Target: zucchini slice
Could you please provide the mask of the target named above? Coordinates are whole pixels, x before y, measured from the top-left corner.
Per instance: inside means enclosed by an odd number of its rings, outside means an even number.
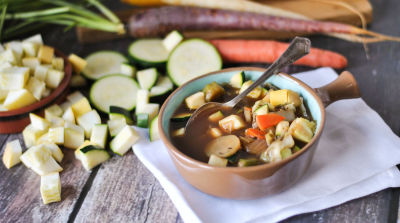
[[[129,46],[128,51],[129,54],[135,62],[139,64],[144,67],[160,66],[166,62],[168,58],[169,53],[166,48],[165,48],[161,39],[139,39],[134,42]]]
[[[245,81],[245,76],[244,71],[240,71],[240,72],[232,76],[232,78],[230,80],[230,85],[234,88],[240,89]]]
[[[90,99],[93,105],[99,110],[107,114],[110,106],[116,106],[121,107],[129,111],[135,108],[136,104],[136,97],[139,87],[135,80],[127,76],[121,75],[109,75],[98,80],[93,84],[90,90]]]
[[[126,63],[122,63],[120,66],[120,73],[124,75],[126,75],[130,77],[133,77],[135,75],[136,69],[135,67],[131,65]]]
[[[78,150],[75,153],[76,158],[80,160],[84,168],[89,171],[90,170],[100,164],[108,160],[110,157],[109,153],[106,150],[96,146],[92,145],[88,145]]]
[[[141,113],[142,114],[137,114],[136,116],[137,122],[137,126],[143,128],[147,128],[149,124],[149,114]]]
[[[150,138],[150,141],[154,141],[160,139],[158,125],[158,115],[151,121],[149,131]]]
[[[100,78],[111,74],[115,74],[120,73],[121,65],[123,63],[127,63],[128,59],[120,53],[115,51],[99,51],[89,55],[85,59],[87,64],[82,73],[86,78],[94,80],[100,79]]]
[[[164,95],[173,90],[173,84],[168,76],[159,76],[159,77],[155,86],[153,86],[150,90],[150,97],[155,97]]]
[[[137,72],[136,76],[140,86],[142,89],[146,89],[148,90],[152,88],[156,83],[157,82],[158,74],[157,70],[154,68],[147,68],[149,69],[142,70]]]
[[[127,121],[125,122],[130,125],[133,124],[133,120],[130,111],[127,110],[121,107],[115,106],[110,106],[109,113],[109,118],[112,120],[118,118],[123,118]]]
[[[168,59],[167,64],[167,70],[168,74],[173,82],[178,86],[179,86],[192,79],[204,74],[214,71],[220,70],[222,66],[222,60],[220,55],[214,46],[208,42],[204,40],[200,39],[190,39],[183,42],[176,47],[171,53]]]
[[[189,120],[192,115],[192,113],[180,113],[182,114],[178,114],[172,117],[171,120],[173,122],[185,122]]]

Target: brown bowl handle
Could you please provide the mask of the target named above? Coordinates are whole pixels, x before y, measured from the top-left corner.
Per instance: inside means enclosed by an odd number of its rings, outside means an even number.
[[[324,86],[314,89],[320,97],[325,107],[336,101],[344,99],[358,98],[361,96],[359,90],[358,85],[353,75],[347,71],[343,71],[337,79],[330,83]]]

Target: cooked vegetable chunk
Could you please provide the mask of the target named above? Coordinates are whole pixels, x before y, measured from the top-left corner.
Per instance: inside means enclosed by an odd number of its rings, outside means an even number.
[[[36,129],[32,124],[28,124],[30,125],[26,126],[22,133],[25,145],[28,148],[32,146],[37,144],[37,140],[44,134],[46,133],[46,130],[44,130]]]
[[[77,149],[75,153],[76,158],[81,161],[82,164],[85,169],[89,171],[90,170],[100,164],[106,161],[110,158],[110,156],[107,151],[99,147],[85,143],[81,146],[82,148]]]
[[[219,121],[219,125],[225,132],[230,133],[233,131],[239,130],[245,127],[246,124],[245,123],[241,117],[237,115],[231,115]]]
[[[212,154],[211,155],[209,159],[208,164],[213,165],[211,166],[216,166],[223,167],[227,166],[228,162],[228,160],[224,158],[222,158],[216,155]]]
[[[43,176],[44,175],[54,172],[59,172],[63,170],[63,168],[56,162],[52,156],[52,152],[44,146],[42,145],[37,145],[39,146],[34,146],[29,149],[22,154],[20,158],[24,165],[31,169],[39,175]]]
[[[216,155],[220,157],[228,157],[234,154],[240,149],[241,145],[240,141],[238,137],[234,135],[225,135],[227,136],[222,136],[211,141],[207,144],[205,151],[206,155],[210,157],[212,154]]]
[[[77,125],[70,123],[67,122],[65,125],[64,134],[64,146],[67,148],[74,149],[78,148],[81,144],[83,144],[85,136],[84,133],[84,129],[81,127]]]
[[[110,149],[115,153],[118,155],[122,156],[139,140],[139,136],[137,132],[131,127],[129,126],[125,126],[118,134],[110,143]]]
[[[203,90],[205,97],[205,101],[209,102],[212,101],[213,101],[219,98],[223,95],[225,91],[224,88],[219,85],[215,82],[213,82],[211,83],[206,85]]]
[[[42,198],[44,204],[61,201],[61,184],[60,177],[58,172],[53,172],[55,173],[50,173],[41,177],[41,181],[40,190]]]
[[[296,107],[300,105],[301,103],[300,96],[295,92],[290,90],[284,89],[283,90],[271,91],[270,94],[270,101],[273,106],[284,105],[289,103],[293,103]]]
[[[90,139],[90,142],[101,147],[101,148],[105,148],[105,144],[107,140],[108,133],[108,129],[107,125],[103,124],[97,124],[93,126]]]
[[[92,110],[92,109],[87,98],[84,97],[73,103],[71,107],[74,114],[75,118],[79,118],[79,116],[80,116]]]
[[[304,118],[296,118],[291,124],[289,128],[289,131],[292,136],[296,139],[306,143],[310,142],[314,134],[315,129],[316,127],[315,123],[308,120]]]
[[[18,139],[6,143],[6,147],[5,147],[2,159],[3,160],[3,164],[9,169],[17,164],[21,162],[20,157],[22,153],[22,149]]]
[[[188,108],[194,110],[200,107],[204,104],[205,104],[205,98],[204,92],[198,92],[190,96],[185,99],[185,102]]]

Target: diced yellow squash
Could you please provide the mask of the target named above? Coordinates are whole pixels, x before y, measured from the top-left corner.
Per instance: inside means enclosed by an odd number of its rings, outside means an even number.
[[[11,64],[12,65],[18,65],[18,61],[16,56],[14,52],[10,49],[8,49],[6,50],[2,52],[1,51],[0,58],[0,62],[7,62]]]
[[[4,102],[4,107],[10,110],[20,108],[31,104],[37,101],[36,99],[28,90],[24,89],[22,89],[18,90],[10,91],[7,96]]]
[[[34,77],[30,77],[28,82],[26,86],[26,89],[29,90],[36,99],[36,100],[40,100],[42,98],[43,94],[46,89],[46,83]]]
[[[48,68],[44,66],[40,65],[36,67],[34,73],[34,77],[42,81],[45,81],[47,77],[47,75],[49,68]]]
[[[50,173],[41,177],[41,181],[40,190],[42,199],[44,204],[49,204],[49,203],[61,201],[61,184],[60,177],[58,172],[53,172],[55,173]]]
[[[54,128],[55,127],[63,127],[65,123],[65,120],[63,118],[56,116],[51,113],[49,113],[45,115],[45,119],[48,120],[51,124],[50,126]]]
[[[87,63],[84,59],[74,54],[70,54],[68,58],[69,62],[72,64],[74,71],[78,74],[80,74],[82,70],[86,67]]]
[[[244,121],[240,116],[236,115],[230,115],[219,121],[219,124],[220,128],[224,130],[225,132],[230,133],[234,131],[239,130],[245,127],[246,125]]]
[[[50,126],[51,123],[47,120],[33,113],[29,113],[29,116],[32,126],[37,129],[42,130],[47,130]]]
[[[22,149],[20,143],[18,139],[17,139],[7,143],[5,148],[4,151],[2,159],[5,166],[9,169],[17,164],[21,162],[20,157],[22,153]]]
[[[18,41],[11,41],[6,44],[6,49],[11,49],[14,53],[18,61],[20,61],[23,55],[23,51],[22,42]]]
[[[48,97],[51,93],[51,90],[48,88],[47,88],[43,91],[42,98]]]
[[[54,143],[60,145],[64,144],[64,127],[56,127],[52,128],[49,128],[48,135],[49,139]]]
[[[36,43],[28,41],[23,41],[22,43],[22,47],[25,55],[29,57],[36,57],[38,52],[39,48],[40,45]]]
[[[22,133],[25,145],[28,148],[37,144],[38,139],[44,134],[46,133],[46,130],[42,130],[34,128],[31,123],[30,125],[26,126]]]
[[[223,135],[222,134],[222,133],[220,129],[218,128],[210,128],[208,132],[213,138],[217,138]]]
[[[226,167],[228,163],[228,160],[226,158],[222,158],[217,156],[213,154],[212,153],[209,159],[208,164],[213,166]]]
[[[52,65],[53,69],[61,71],[64,71],[64,59],[59,57],[56,57],[52,58]]]
[[[86,100],[88,99],[84,97],[73,103],[71,107],[74,114],[75,118],[79,118],[79,116],[80,116],[92,110],[92,109],[88,100]]]
[[[208,117],[208,120],[211,122],[217,123],[219,121],[224,118],[224,116],[222,112],[220,111],[218,111],[212,114]]]
[[[250,93],[248,93],[247,97],[254,99],[256,99],[260,98],[260,97],[262,93],[262,88],[259,86],[257,86],[257,87],[253,89]],[[239,94],[246,90],[249,87],[253,84],[253,81],[251,80],[247,80],[249,81],[244,82],[239,92]]]
[[[77,102],[83,98],[85,98],[85,97],[80,91],[76,91],[72,93],[67,96],[67,100],[72,104],[76,102]]]
[[[84,133],[84,129],[81,127],[67,122],[66,124],[65,122],[64,135],[64,146],[71,149],[75,149],[79,147],[79,146],[83,144],[85,136]]]
[[[1,70],[0,75],[0,86],[2,89],[9,90],[18,90],[24,88],[25,85],[29,78],[29,68],[21,67],[11,67],[9,68],[5,68]]]
[[[39,48],[38,55],[39,60],[43,63],[45,63],[50,64],[54,55],[54,48],[49,46],[43,45],[42,44]]]
[[[64,156],[64,155],[61,150],[56,144],[52,143],[44,143],[43,146],[51,152],[52,156],[57,162],[61,163]]]
[[[36,34],[30,37],[25,39],[23,42],[30,42],[40,45],[38,46],[43,45],[43,40],[41,34]]]
[[[183,137],[185,134],[185,128],[183,127],[181,128],[180,128],[172,132],[172,137]]]
[[[108,126],[104,124],[97,124],[93,126],[90,139],[90,142],[101,147],[101,148],[105,148],[106,140],[107,142],[108,130]]]
[[[54,104],[50,106],[45,109],[45,117],[46,117],[51,114],[51,115],[59,117],[63,114],[63,110],[62,109],[59,105],[55,104]]]
[[[110,134],[112,137],[115,136],[127,125],[125,117],[120,119],[108,120],[107,123]]]
[[[138,141],[140,137],[138,133],[134,130],[134,128],[129,126],[125,126],[118,134],[110,143],[110,149],[115,153],[121,156],[122,156]]]
[[[59,172],[63,170],[61,166],[56,162],[52,155],[52,152],[42,144],[40,145],[34,146],[30,148],[22,154],[20,158],[24,165],[31,169],[38,174],[42,176],[53,172]]]
[[[72,74],[71,80],[69,85],[72,87],[76,87],[76,88],[85,86],[87,83],[86,79],[81,75],[74,74],[73,76]]]
[[[273,106],[283,105],[293,103],[296,107],[300,105],[301,103],[300,96],[296,92],[286,89],[281,89],[283,90],[270,91],[270,93],[269,97],[270,101]]]
[[[206,103],[205,100],[205,96],[203,92],[198,92],[190,96],[185,99],[185,102],[188,108],[193,110],[198,108],[202,106],[202,105]]]
[[[307,120],[308,119],[302,118],[296,118],[291,124],[289,128],[289,133],[296,139],[306,143],[310,142],[314,134],[316,127],[316,126],[315,122]]]
[[[110,157],[109,153],[105,150],[101,148],[96,145],[91,144],[89,141],[84,141],[86,142],[75,151],[75,157],[79,160],[80,160],[84,168],[89,171],[93,168],[109,159]],[[83,150],[81,149],[89,145],[91,145],[95,147],[93,149],[87,150],[88,149]]]
[[[65,111],[62,117],[66,122],[71,122],[69,123],[75,124],[75,116],[71,107],[70,107],[66,110]]]
[[[284,120],[284,121],[279,122],[276,127],[275,134],[277,136],[281,136],[285,134],[287,131],[288,133],[289,127],[289,122]]]
[[[63,79],[65,74],[64,71],[55,70],[53,69],[49,69],[46,78],[46,85],[50,88],[57,88]]]
[[[9,91],[7,90],[1,89],[0,87],[0,101],[5,99],[7,96]]]
[[[97,124],[101,124],[101,119],[99,115],[96,110],[92,110],[78,117],[77,120],[78,125],[82,127],[84,129],[85,135],[86,138],[90,138],[91,133],[93,126]]]
[[[36,67],[40,65],[40,62],[38,58],[34,57],[24,57],[26,58],[22,58],[22,64],[24,67],[28,67],[30,69],[30,73],[33,74],[34,74],[34,70],[35,72]]]

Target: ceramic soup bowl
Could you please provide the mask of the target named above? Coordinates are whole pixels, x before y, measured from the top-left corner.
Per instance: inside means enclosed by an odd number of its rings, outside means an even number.
[[[236,199],[250,199],[278,193],[290,187],[304,175],[311,163],[321,135],[324,127],[325,117],[325,107],[336,100],[361,97],[354,77],[348,72],[343,72],[336,80],[329,84],[317,89],[313,89],[294,77],[282,73],[271,77],[266,81],[282,89],[289,89],[299,93],[303,98],[317,124],[317,127],[313,139],[303,148],[288,158],[275,163],[269,163],[256,166],[244,167],[218,167],[212,166],[194,159],[181,152],[171,141],[171,136],[169,130],[170,120],[177,107],[183,102],[186,97],[198,91],[201,91],[205,85],[214,81],[218,83],[227,83],[233,75],[240,71],[245,71],[246,79],[256,80],[265,70],[261,68],[241,67],[226,69],[201,76],[183,85],[174,91],[168,98],[161,109],[159,117],[159,130],[162,141],[166,146],[171,157],[177,169],[186,181],[198,189],[208,194],[220,197]]]

